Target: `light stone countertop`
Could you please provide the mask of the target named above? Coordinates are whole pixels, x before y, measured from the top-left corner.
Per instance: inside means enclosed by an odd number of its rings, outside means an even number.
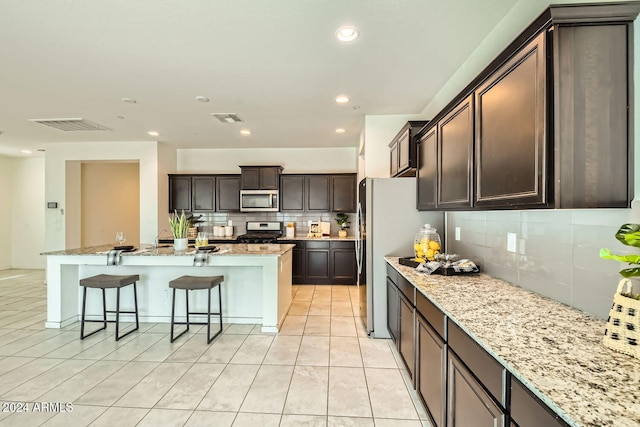
[[[356,240],[355,236],[348,236],[344,238],[341,238],[337,236],[330,236],[318,238],[309,237],[305,236],[297,236],[292,238],[288,238],[284,236],[277,240],[296,241],[350,241],[354,241]]]
[[[640,360],[611,350],[601,344],[606,322],[558,302],[484,274],[461,275],[457,276],[428,275],[416,272],[413,268],[399,264],[397,257],[386,257],[387,262],[397,270],[496,359],[572,426],[640,426]]]
[[[235,243],[233,244],[223,244],[215,245],[219,250],[215,252],[209,252],[209,256],[238,256],[269,255],[282,255],[293,248],[294,244],[247,244]],[[141,249],[131,252],[121,252],[121,256],[193,256],[195,253],[195,248],[190,245],[186,251],[175,252],[171,245],[161,245],[156,249],[146,249],[149,245],[142,245]],[[109,250],[113,249],[113,245],[102,245],[96,246],[41,253],[41,255],[69,255],[73,256],[88,255],[106,256],[106,254]]]

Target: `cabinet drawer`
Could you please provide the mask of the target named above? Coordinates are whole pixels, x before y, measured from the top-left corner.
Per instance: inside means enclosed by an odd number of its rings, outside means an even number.
[[[397,284],[399,274],[397,270],[393,268],[390,264],[387,263],[386,268],[387,273],[387,277],[395,284]]]
[[[347,241],[349,242],[339,241],[331,241],[329,246],[333,249],[346,249],[355,250],[355,242]]]
[[[405,278],[402,275],[398,274],[398,279],[396,284],[401,292],[409,301],[415,307],[415,298],[416,288]]]
[[[330,247],[330,242],[328,241],[306,241],[306,248],[309,249],[329,249]]]
[[[279,240],[278,243],[283,244],[294,244],[295,246],[294,250],[295,249],[304,249],[305,247],[305,241],[299,240]]]
[[[447,341],[450,347],[468,367],[484,386],[501,405],[505,408],[505,383],[506,373],[504,367],[501,365],[465,332],[457,325],[448,318],[448,327],[447,329],[448,337]]]
[[[519,427],[533,427],[538,426],[559,427],[568,425],[563,420],[535,396],[516,379],[512,377],[511,382],[511,415],[513,420],[517,423]]]
[[[446,317],[443,312],[436,307],[431,301],[420,292],[416,291],[416,307],[418,311],[441,337],[446,340],[445,327]]]

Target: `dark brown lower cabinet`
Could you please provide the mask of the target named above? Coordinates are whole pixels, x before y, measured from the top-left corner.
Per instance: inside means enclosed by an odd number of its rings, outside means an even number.
[[[316,282],[322,282],[327,283],[330,279],[330,241],[323,242],[309,241],[306,244],[305,256],[306,272],[306,280],[311,283]]]
[[[279,242],[297,245],[293,250],[293,260],[292,279],[295,284],[334,284],[355,285],[357,278],[357,265],[355,257],[355,241],[314,241],[294,240],[288,241],[284,240]]]
[[[539,426],[552,427],[564,427],[568,425],[554,413],[543,403],[527,389],[517,379],[512,377],[511,382],[511,414],[512,426],[523,427],[535,427]]]
[[[399,292],[394,282],[388,277],[386,278],[387,287],[387,326],[392,339],[396,345],[399,335],[398,333],[399,329]]]
[[[453,352],[448,351],[448,384],[447,407],[447,427],[464,427],[468,426],[481,427],[505,427],[505,413],[502,409],[490,396],[475,377]]]
[[[415,309],[412,303],[401,293],[399,295],[399,327],[398,350],[406,366],[411,379],[415,384],[415,334]]]
[[[440,336],[422,316],[418,313],[416,334],[417,338],[416,383],[416,389],[426,407],[432,423],[437,427],[444,427],[446,423],[446,390],[447,378],[446,374],[447,354],[446,344]]]

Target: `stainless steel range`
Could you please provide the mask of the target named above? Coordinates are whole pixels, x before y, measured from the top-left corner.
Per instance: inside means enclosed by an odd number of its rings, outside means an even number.
[[[282,236],[282,222],[276,221],[248,221],[246,225],[246,234],[238,236],[236,241],[239,243],[277,243],[277,239]]]

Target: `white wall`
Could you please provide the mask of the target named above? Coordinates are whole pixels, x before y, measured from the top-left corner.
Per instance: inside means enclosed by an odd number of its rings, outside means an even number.
[[[239,165],[281,165],[284,169],[284,173],[357,173],[357,150],[354,146],[350,148],[276,149],[199,149],[177,150],[177,170],[181,173],[221,173],[240,174]]]
[[[18,158],[12,159],[13,169],[12,186],[14,190],[11,199],[11,268],[41,269],[46,267],[46,258],[39,254],[44,251],[45,231],[45,224],[44,220],[46,208],[44,194],[44,158]]]
[[[390,177],[390,166],[389,162],[390,156],[389,149],[389,145],[392,140],[409,120],[427,120],[425,116],[414,114],[405,114],[401,115],[369,115],[365,117],[364,144],[364,156],[366,160],[364,167],[365,177],[376,178]]]
[[[11,254],[12,234],[11,229],[12,209],[13,205],[11,199],[13,184],[12,174],[13,166],[12,158],[6,157],[0,155],[0,236],[3,236],[0,246],[0,270],[10,268],[11,262]]]
[[[160,143],[147,141],[141,142],[127,142],[57,143],[48,145],[46,157],[45,193],[47,201],[54,201],[59,203],[59,210],[46,210],[46,250],[50,251],[68,248],[66,240],[67,233],[66,228],[80,228],[80,223],[65,222],[62,210],[69,206],[77,207],[79,194],[67,200],[65,180],[74,182],[80,179],[78,167],[72,176],[67,173],[67,162],[76,162],[89,160],[122,160],[126,161],[137,160],[140,166],[140,242],[153,242],[157,233],[160,215],[159,204],[159,182],[166,179],[166,173],[161,177],[159,164],[163,164],[163,172],[168,169],[167,163],[171,157],[170,148],[162,147]]]

